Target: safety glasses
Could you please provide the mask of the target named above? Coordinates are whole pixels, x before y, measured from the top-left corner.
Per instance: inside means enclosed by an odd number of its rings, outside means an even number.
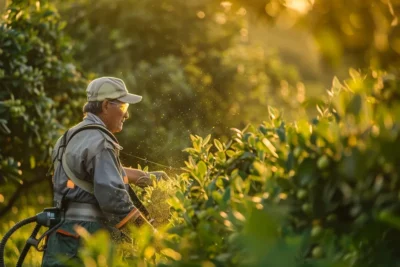
[[[109,100],[109,103],[116,105],[117,105],[120,110],[124,113],[126,113],[128,111],[129,103],[124,103],[122,102]]]

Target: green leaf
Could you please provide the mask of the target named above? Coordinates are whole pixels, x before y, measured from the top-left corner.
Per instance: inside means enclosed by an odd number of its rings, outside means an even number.
[[[308,121],[304,120],[300,120],[296,122],[296,126],[297,132],[303,135],[304,135],[305,138],[309,138],[311,134],[312,130]]]
[[[212,195],[213,199],[217,202],[220,203],[222,199],[222,196],[220,192],[218,191],[213,191],[211,195]]]
[[[280,117],[280,114],[278,110],[270,106],[268,106],[268,113],[271,119],[274,120]]]
[[[219,150],[217,151],[223,151],[224,149],[222,144],[219,140],[215,139],[214,138],[214,143],[215,147]]]
[[[386,210],[382,210],[378,215],[378,219],[383,222],[387,223],[398,229],[400,229],[400,217],[395,215],[390,211]]]
[[[232,132],[233,130],[239,138],[242,138],[243,133],[241,133],[243,132],[236,128],[231,128]]]
[[[198,170],[198,174],[202,177],[204,177],[204,175],[205,175],[207,171],[207,167],[204,161],[200,161],[197,165]]]
[[[335,93],[337,93],[341,90],[342,86],[342,85],[337,77],[336,76],[333,78],[332,85],[332,91]]]
[[[227,150],[226,153],[229,157],[233,157],[236,153],[235,151],[231,150]]]
[[[276,153],[276,149],[273,145],[267,138],[263,138],[262,143],[263,141],[263,143],[268,149],[274,157],[278,158],[278,154]]]
[[[311,182],[314,176],[315,174],[316,176],[316,164],[314,160],[310,158],[307,158],[302,162],[298,168],[297,172],[297,176],[299,180],[300,185],[304,186]]]
[[[196,149],[192,148],[186,148],[181,151],[194,155],[192,154],[196,154],[198,151]]]
[[[356,70],[352,68],[350,68],[349,71],[349,73],[352,78],[352,79],[356,80],[361,78],[361,77],[360,73]]]
[[[263,163],[256,161],[253,164],[253,168],[256,170],[257,174],[262,175],[264,174],[266,170],[266,166]]]
[[[229,199],[230,201],[231,195],[231,188],[229,187],[227,187],[223,195],[222,199],[224,203],[228,203]]]
[[[285,124],[282,122],[279,128],[278,127],[276,131],[278,135],[281,142],[285,142],[286,141],[286,137]]]
[[[361,110],[362,104],[362,99],[360,95],[359,94],[355,94],[351,99],[348,105],[347,104],[346,112],[353,114],[357,116],[358,116]]]
[[[33,169],[35,168],[36,164],[35,158],[32,154],[30,157],[30,168]]]
[[[220,151],[216,153],[218,154],[217,155],[220,160],[225,161],[226,160],[226,156],[225,152],[221,151]]]
[[[232,144],[232,140],[229,140],[228,143],[227,143],[224,145],[225,149],[229,149]]]
[[[211,137],[210,133],[208,136],[207,134],[207,136],[202,142],[202,146],[205,146],[209,141]]]

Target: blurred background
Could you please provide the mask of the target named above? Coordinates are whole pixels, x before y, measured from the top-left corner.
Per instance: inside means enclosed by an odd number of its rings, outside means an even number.
[[[34,1],[28,0],[4,1],[0,3],[0,218],[7,218],[6,228],[16,220],[21,209],[32,215],[43,207],[51,205],[51,180],[46,174],[49,166],[51,149],[58,137],[67,129],[81,120],[86,87],[90,80],[100,76],[115,76],[124,80],[130,92],[143,96],[143,101],[130,107],[130,118],[117,136],[126,153],[166,165],[165,171],[174,174],[168,167],[180,168],[188,155],[181,151],[190,144],[190,133],[226,140],[231,136],[231,127],[242,129],[249,123],[258,124],[268,119],[268,109],[273,108],[280,111],[286,121],[311,118],[315,115],[315,107],[323,100],[335,77],[341,80],[349,76],[349,69],[365,71],[378,69],[397,72],[400,61],[400,29],[399,24],[400,2],[396,0],[240,0],[225,1],[205,0],[120,0]],[[126,166],[149,165],[151,171],[162,168],[123,154],[122,161]]]

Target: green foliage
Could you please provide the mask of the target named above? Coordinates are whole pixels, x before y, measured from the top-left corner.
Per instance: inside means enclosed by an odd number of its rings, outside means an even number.
[[[125,264],[135,264],[147,266],[365,266],[395,266],[399,253],[396,245],[399,241],[399,206],[398,157],[396,151],[400,145],[398,121],[400,98],[395,97],[400,87],[400,81],[393,76],[377,72],[366,75],[350,70],[351,78],[341,83],[335,78],[323,105],[317,107],[320,116],[311,121],[300,121],[286,124],[275,109],[269,108],[269,120],[257,127],[249,125],[244,130],[232,129],[234,135],[230,141],[224,142],[208,137],[191,136],[192,146],[186,149],[189,155],[184,172],[172,183],[162,183],[150,190],[144,199],[152,199],[152,193],[165,192],[153,205],[157,205],[167,199],[170,209],[169,224],[155,233],[133,229],[134,246],[128,249],[133,257],[124,259]]]
[[[294,70],[284,66],[276,55],[271,55],[247,41],[249,17],[244,8],[234,2],[196,1],[98,1],[82,0],[75,3],[64,1],[58,3],[68,24],[62,22],[54,7],[46,2],[19,1],[11,4],[4,15],[0,33],[0,184],[0,203],[4,202],[21,181],[27,187],[36,184],[36,177],[43,180],[48,164],[49,149],[64,126],[80,120],[78,110],[83,104],[83,79],[72,61],[72,45],[79,51],[75,56],[88,71],[123,77],[131,91],[144,96],[143,103],[134,106],[133,123],[123,133],[125,149],[177,166],[174,157],[184,145],[190,132],[192,146],[184,149],[189,155],[180,174],[175,176],[173,181],[161,181],[142,191],[136,190],[154,217],[158,232],[154,233],[149,229],[131,229],[132,244],[114,245],[105,231],[90,237],[83,229],[77,229],[85,245],[79,252],[87,266],[397,266],[400,259],[397,247],[400,237],[398,164],[400,100],[398,75],[377,71],[366,74],[350,69],[350,79],[344,81],[334,78],[326,98],[317,102],[314,120],[298,119],[294,122],[284,121],[282,109],[291,106],[299,118],[306,113],[296,108],[304,101],[305,91]],[[321,0],[315,2],[314,8],[304,15],[301,22],[313,29],[324,55],[333,64],[344,55],[356,56],[358,66],[378,65],[388,66],[397,64],[398,45],[395,3],[380,1],[353,1],[345,6]],[[240,1],[246,7],[254,7],[273,19],[294,14],[279,1]],[[20,230],[6,246],[7,264],[14,264],[29,233]],[[16,206],[0,226],[0,232],[4,233],[15,221],[32,215],[41,209],[26,208],[21,212]],[[42,195],[19,199],[22,206],[46,203]],[[39,265],[39,253],[29,253],[27,265]],[[228,127],[236,126],[230,139],[225,137]],[[257,127],[246,122],[267,120]],[[64,31],[72,35],[74,40],[66,38]],[[266,107],[272,103],[279,108]]]
[[[1,217],[0,224],[0,238],[3,238],[6,232],[10,230],[16,223],[22,220],[35,215],[44,209],[51,200],[43,190],[43,186],[38,184],[30,187],[30,193],[19,197],[19,206],[13,206],[12,211]],[[27,240],[31,234],[34,228],[33,224],[31,224],[21,228],[14,233],[8,241],[5,248],[5,262],[6,266],[15,266],[23,248]],[[40,266],[42,257],[42,253],[32,248],[26,256],[23,266]],[[40,232],[41,235],[47,228],[43,227]],[[11,186],[9,182],[5,186]],[[3,184],[2,189],[3,191]]]
[[[244,130],[233,129],[235,134],[230,143],[224,145],[214,139],[215,152],[210,152],[213,147],[200,137],[192,137],[193,147],[185,150],[191,154],[186,164],[186,173],[180,177],[188,180],[188,188],[183,199],[177,194],[174,208],[180,211],[176,216],[187,226],[178,228],[182,237],[177,244],[176,251],[186,251],[188,258],[183,256],[183,263],[195,255],[201,260],[212,260],[215,264],[267,266],[269,257],[263,258],[268,252],[268,233],[281,242],[297,236],[299,244],[293,247],[299,254],[297,264],[310,258],[339,259],[350,266],[390,266],[398,261],[398,251],[394,245],[400,238],[398,227],[398,194],[399,188],[396,150],[400,144],[398,124],[399,97],[383,97],[389,95],[396,96],[399,89],[399,81],[392,76],[374,72],[370,75],[363,75],[351,69],[352,78],[342,85],[335,79],[325,104],[318,107],[320,115],[310,122],[302,121],[286,125],[275,110],[270,109],[270,122],[266,122],[256,128],[250,125]],[[253,230],[256,237],[263,237],[253,246],[248,243],[244,250],[252,248],[250,256],[244,257],[230,245],[229,240],[238,235],[243,235],[245,241]],[[287,217],[282,224],[273,226],[268,218],[272,208],[278,206],[287,209]],[[192,233],[197,233],[198,239],[191,240],[190,245],[184,248],[180,245]],[[265,217],[252,225],[252,215],[255,210]],[[228,253],[227,259],[221,263],[217,253]],[[217,244],[218,252],[212,251],[213,245]],[[252,264],[241,260],[255,259]],[[261,227],[267,231],[264,236]],[[234,255],[240,255],[236,261]],[[293,263],[285,265],[294,267]]]
[[[45,173],[49,165],[49,154],[52,146],[63,128],[77,119],[70,119],[77,114],[83,102],[78,97],[82,96],[82,86],[85,81],[73,63],[72,56],[72,47],[70,42],[63,33],[65,22],[61,21],[54,7],[46,2],[37,1],[35,6],[29,1],[19,1],[9,5],[0,24],[0,145],[0,178],[1,188],[0,195],[14,192],[16,187],[24,183],[28,187],[32,181],[44,181]],[[14,190],[3,185],[7,181],[12,181],[14,185]]]
[[[217,1],[203,0],[171,0],[160,2],[156,0],[139,1],[129,0],[103,1],[63,1],[59,5],[63,16],[68,20],[67,31],[75,40],[78,51],[76,57],[86,70],[94,71],[100,74],[122,77],[131,91],[143,95],[143,102],[131,107],[132,123],[128,123],[121,135],[122,144],[125,149],[176,167],[183,159],[181,150],[190,144],[188,136],[192,131],[201,134],[213,133],[217,137],[229,138],[229,128],[233,125],[244,125],[250,121],[258,121],[258,112],[268,104],[273,103],[281,108],[287,107],[287,115],[299,114],[297,97],[291,97],[290,92],[297,92],[296,82],[300,79],[295,69],[283,65],[276,54],[248,41],[249,19],[245,11],[238,6],[230,8],[222,5]],[[299,95],[304,97],[304,90]]]

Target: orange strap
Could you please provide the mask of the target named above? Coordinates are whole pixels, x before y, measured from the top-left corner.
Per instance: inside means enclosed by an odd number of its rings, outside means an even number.
[[[128,177],[126,176],[123,177],[124,184],[128,184],[129,182]]]
[[[63,235],[75,238],[76,239],[80,238],[79,237],[79,235],[77,234],[73,234],[64,230],[60,229],[59,228],[56,232]]]
[[[133,219],[134,222],[141,214],[140,211],[136,208],[134,208],[128,215],[115,226],[118,229],[122,228],[129,220]]]
[[[67,188],[73,189],[74,187],[75,189],[75,185],[72,180],[68,179],[67,184]]]

